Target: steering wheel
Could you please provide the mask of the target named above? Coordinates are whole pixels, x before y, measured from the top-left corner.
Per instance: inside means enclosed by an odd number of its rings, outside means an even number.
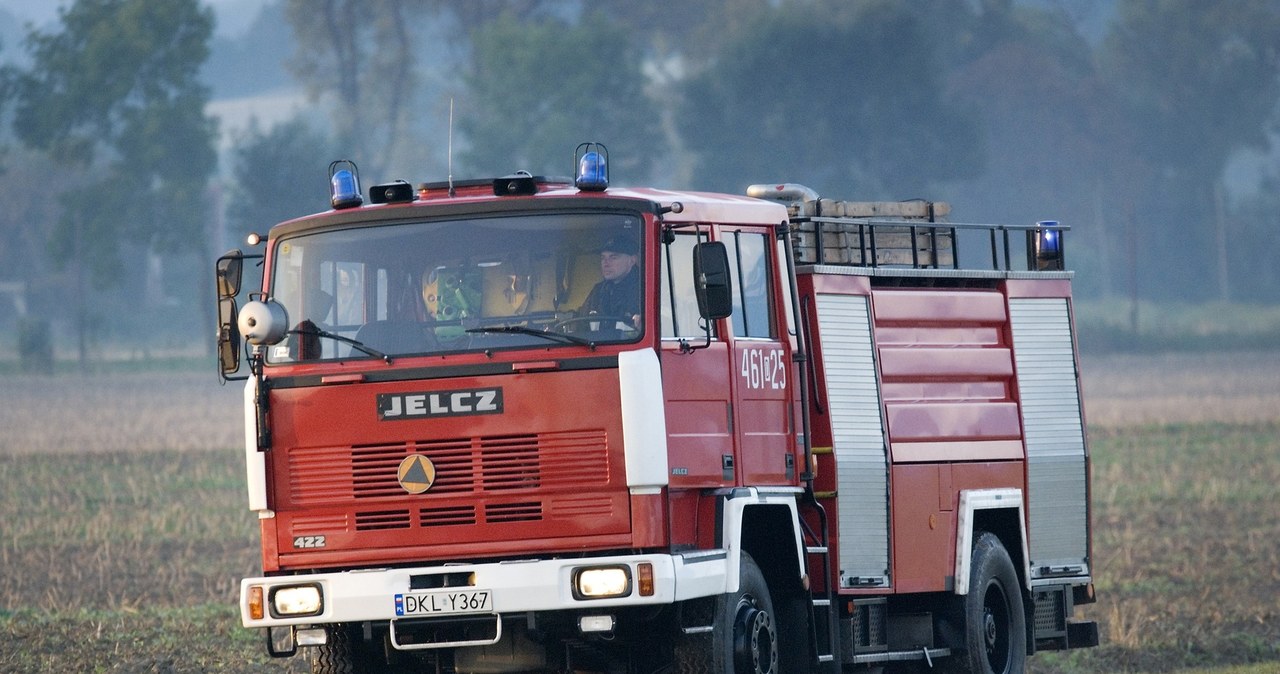
[[[627,330],[638,330],[632,324],[632,318],[621,316],[598,314],[587,315],[569,318],[558,322],[551,326],[552,330],[563,333],[568,333],[567,327],[582,323],[600,323],[599,329],[608,329],[613,330],[618,323],[624,324]]]

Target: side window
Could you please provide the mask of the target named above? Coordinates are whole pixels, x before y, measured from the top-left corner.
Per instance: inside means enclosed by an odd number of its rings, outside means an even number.
[[[728,234],[724,239],[728,248],[730,265],[734,286],[734,297],[732,322],[735,337],[760,338],[771,338],[776,336],[770,309],[770,284],[768,259],[769,241],[768,234],[736,231]]]
[[[698,237],[692,233],[675,234],[673,242],[662,247],[661,268],[661,308],[660,312],[661,334],[662,338],[693,338],[705,336],[705,332],[702,326],[695,295],[692,265],[693,250]]]

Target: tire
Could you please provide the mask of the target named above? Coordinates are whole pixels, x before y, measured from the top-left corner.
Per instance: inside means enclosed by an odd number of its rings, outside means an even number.
[[[326,627],[327,639],[325,644],[312,649],[310,662],[312,674],[362,674],[379,670],[370,659],[360,635],[352,625],[339,624]]]
[[[971,559],[968,594],[959,598],[964,628],[964,652],[956,656],[951,664],[953,670],[970,674],[1021,674],[1025,669],[1027,655],[1024,604],[1017,573],[1006,549],[993,533],[977,532]]]
[[[681,674],[780,674],[779,659],[780,655],[777,619],[764,576],[749,554],[742,553],[739,589],[716,598],[713,631],[709,634],[677,635],[675,671]]]

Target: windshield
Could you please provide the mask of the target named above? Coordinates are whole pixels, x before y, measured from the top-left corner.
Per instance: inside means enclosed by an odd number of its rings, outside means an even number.
[[[274,363],[536,347],[627,342],[639,340],[642,323],[640,232],[642,220],[639,215],[577,213],[527,215],[466,220],[434,221],[327,231],[288,238],[277,244],[271,296],[285,307],[290,329],[287,339],[269,350],[268,361]]]

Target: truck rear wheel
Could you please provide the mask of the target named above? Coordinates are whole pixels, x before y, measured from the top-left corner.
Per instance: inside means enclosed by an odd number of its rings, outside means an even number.
[[[749,554],[742,553],[739,589],[718,598],[709,648],[704,634],[682,635],[677,638],[676,657],[676,671],[682,674],[779,674],[779,645],[777,621],[767,584],[762,573]]]
[[[956,671],[972,674],[1020,674],[1025,670],[1026,658],[1025,616],[1018,575],[1004,546],[994,534],[982,532],[976,536],[971,559],[968,594],[959,598],[964,624],[965,651],[957,656],[951,664]]]

